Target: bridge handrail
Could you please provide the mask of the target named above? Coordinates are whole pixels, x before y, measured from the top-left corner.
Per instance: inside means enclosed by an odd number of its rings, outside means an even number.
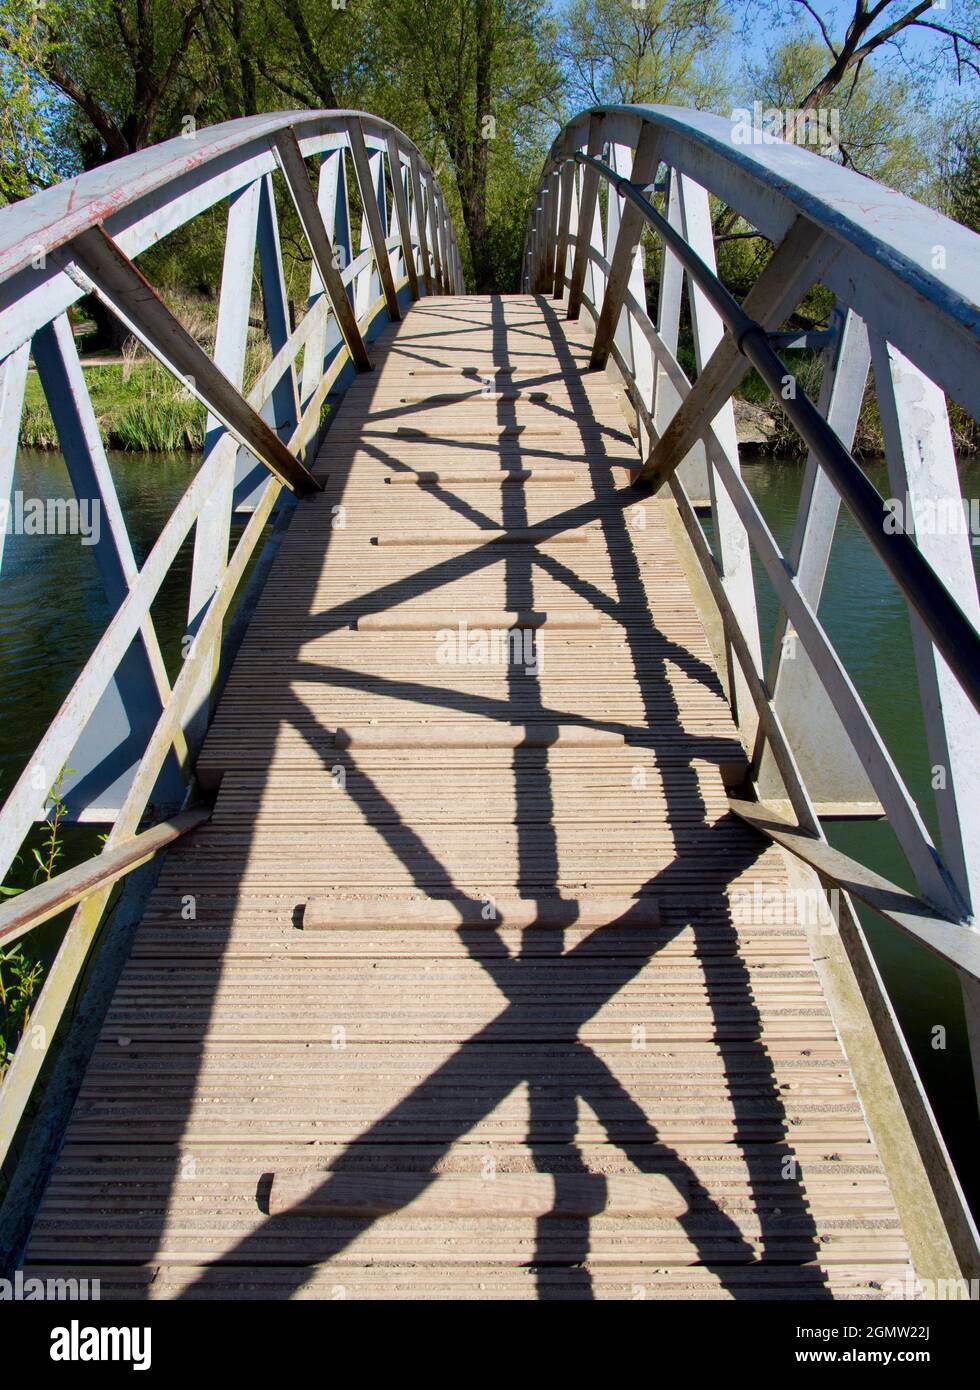
[[[402,132],[366,112],[279,112],[192,132],[54,187],[0,212],[0,499],[10,496],[30,359],[34,358],[76,493],[98,503],[105,521],[94,549],[110,605],[111,619],[30,760],[0,807],[0,882],[56,787],[75,812],[113,821],[100,856],[0,907],[0,948],[50,919],[54,905],[78,903],[31,1015],[32,1045],[19,1045],[0,1087],[0,1163],[5,1158],[105,910],[113,884],[201,817],[180,809],[193,801],[195,756],[206,729],[219,674],[224,620],[234,603],[249,561],[268,534],[267,523],[295,503],[287,496],[321,488],[308,466],[316,447],[324,403],[353,370],[370,370],[369,338],[386,320],[399,318],[404,299],[462,290],[462,267],[444,196],[427,161]],[[140,567],[136,564],[67,314],[71,304],[92,292],[207,410],[204,459]],[[229,208],[213,353],[208,353],[148,284],[133,260],[165,237],[221,201]],[[171,689],[150,608],[190,531],[195,536],[184,660]],[[306,314],[292,327],[283,271],[273,176],[282,176],[310,253],[310,286]],[[244,380],[255,258],[261,269],[264,322],[272,358],[250,386]],[[138,760],[125,769],[115,764],[121,717],[139,742]],[[361,207],[360,248],[355,249],[348,193],[349,158]],[[113,817],[97,797],[117,779],[121,803]],[[229,556],[232,517],[243,506],[251,515]],[[319,157],[319,186],[314,190],[306,162]],[[157,831],[137,833],[150,806]],[[71,761],[74,782],[61,780]]]
[[[980,278],[977,271],[977,234],[931,208],[807,149],[761,131],[749,131],[743,121],[670,105],[632,106],[611,105],[584,110],[569,123],[552,145],[540,182],[559,159],[575,150],[587,151],[589,132],[601,130],[602,143],[637,148],[641,126],[656,130],[662,163],[684,172],[776,245],[800,214],[845,254],[824,267],[823,282],[867,321],[876,321],[885,336],[975,418],[980,416]]]
[[[733,120],[680,108],[609,106],[582,112],[561,131],[547,156],[528,218],[522,288],[565,303],[569,319],[586,312],[594,327],[591,368],[613,367],[626,387],[640,450],[633,485],[669,495],[721,621],[726,691],[751,758],[749,786],[762,804],[752,822],[842,889],[837,922],[959,1248],[976,1259],[977,1235],[849,896],[849,889],[887,921],[950,964],[960,977],[974,1048],[974,1071],[980,1070],[980,959],[974,918],[980,898],[980,767],[980,605],[945,397],[980,417],[980,237],[928,208],[796,145],[737,132]],[[817,612],[842,500],[908,604],[935,801],[928,814],[919,807]],[[753,365],[809,449],[791,543],[779,546],[741,475],[732,396]],[[876,812],[888,820],[922,896],[911,895],[829,847],[822,821]],[[831,290],[836,301],[828,329],[817,334],[823,365],[819,402],[812,403],[774,350],[793,339],[782,327],[816,283]],[[775,248],[741,305],[718,278],[711,196]],[[883,500],[850,451],[872,366],[893,499]],[[756,609],[753,554],[761,565],[779,604],[771,655],[763,655]],[[953,501],[960,508],[954,534],[933,535],[919,515]],[[684,284],[697,371],[691,381],[678,360]],[[648,308],[643,237],[652,234],[660,268],[657,307]],[[710,508],[710,538],[698,512]],[[731,808],[751,817],[744,799]],[[942,854],[929,830],[938,824]]]
[[[966,615],[905,530],[885,531],[884,522],[889,515],[879,494],[804,391],[785,398],[780,393],[790,373],[775,352],[765,329],[747,314],[719,279],[684,239],[630,181],[591,156],[579,152],[555,160],[556,169],[569,161],[593,168],[659,232],[714,307],[740,353],[750,361],[829,476],[868,539],[925,624],[934,641],[975,705],[980,708],[980,632]],[[662,463],[659,469],[640,470],[637,478],[654,488],[667,481],[670,469]]]
[[[893,246],[881,269],[893,282],[884,313],[889,326],[902,291],[908,293],[910,313],[930,279],[922,265],[910,285],[904,271],[918,256],[922,227],[946,226],[945,242],[978,252],[980,238],[914,202],[780,140],[746,152],[734,144],[731,125],[717,117],[670,108],[614,107],[586,111],[568,125],[552,145],[529,217],[524,286],[567,297],[570,318],[583,302],[597,324],[591,366],[601,368],[612,355],[629,388],[646,457],[634,479],[683,489],[675,473],[681,460],[699,441],[707,448],[719,575],[728,582],[741,569],[743,603],[731,611],[752,652],[758,641],[751,573],[745,570],[748,543],[755,545],[786,615],[805,629],[804,648],[856,741],[870,740],[860,759],[893,822],[926,899],[952,920],[970,920],[976,886],[945,865],[815,613],[827,556],[803,585],[796,574],[807,543],[805,514],[788,556],[778,548],[739,474],[734,432],[722,415],[751,358],[778,397],[779,384],[793,383],[786,413],[807,435],[809,492],[831,463],[833,520],[839,492],[897,579],[906,598],[972,695],[967,714],[976,721],[977,595],[968,543],[969,580],[954,593],[904,527],[874,534],[889,513],[830,418],[807,401],[767,341],[816,280],[853,287],[858,277],[846,251],[865,256],[872,238],[865,223],[872,202],[888,207],[888,225],[874,245]],[[741,306],[717,280],[708,191],[689,171],[697,169],[731,194],[729,204],[775,243],[777,250]],[[931,306],[965,330],[980,363],[980,319],[969,317],[978,260],[962,254]],[[663,240],[660,323],[649,320],[640,258],[643,223],[654,228]],[[681,276],[691,280],[691,317],[700,370],[692,387],[677,360]],[[875,316],[863,321],[838,291],[835,346],[826,348],[827,362],[858,323],[877,340],[876,364],[887,368],[889,346]],[[785,791],[807,828],[821,832],[802,778],[793,774]],[[901,256],[889,240],[901,207],[903,225],[921,227],[911,255]],[[957,479],[944,402],[931,441]],[[891,462],[908,474],[901,424],[910,411],[894,401],[899,427],[888,440]],[[755,675],[769,705],[781,670],[777,652],[765,672],[758,654]],[[645,197],[666,162],[665,216]],[[791,752],[775,721],[775,743],[786,771],[791,771]],[[610,187],[605,228],[598,196],[599,178]],[[817,192],[831,185],[839,189],[836,206],[818,201]],[[915,611],[923,579],[933,600]],[[731,155],[721,179],[716,159],[723,148]],[[715,484],[731,510],[720,516]],[[917,372],[915,386],[936,388]],[[911,359],[902,364],[907,378],[916,371]],[[674,297],[663,304],[668,277]],[[842,432],[853,437],[856,415]],[[947,855],[954,863],[963,851],[954,847]],[[897,567],[888,552],[903,552]],[[916,356],[929,356],[919,341]]]

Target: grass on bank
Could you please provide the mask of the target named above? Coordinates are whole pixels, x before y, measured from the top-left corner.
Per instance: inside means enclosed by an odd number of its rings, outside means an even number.
[[[123,347],[119,362],[85,365],[84,355],[91,341],[81,329],[76,340],[81,351],[85,381],[104,444],[109,449],[138,452],[200,451],[204,445],[206,410],[181,383],[131,338]],[[44,449],[60,447],[38,374],[32,367],[28,376],[18,442],[24,447]],[[214,300],[172,290],[169,296],[178,319],[210,356],[214,346],[216,307]],[[253,325],[250,329],[245,368],[246,391],[273,357],[263,330]],[[256,305],[253,316],[258,322],[261,311]]]
[[[136,452],[163,452],[200,451],[204,444],[206,412],[185,386],[130,338],[118,363],[84,366],[85,379],[104,444],[111,449]],[[743,379],[735,393],[736,398],[762,408],[769,417],[766,444],[754,446],[757,451],[791,457],[804,457],[807,448],[754,369]],[[28,377],[18,442],[26,448],[59,448],[57,435],[36,370],[31,369]],[[216,327],[216,300],[182,290],[169,291],[176,316],[205,350],[212,353]],[[858,457],[881,455],[884,451],[883,433],[873,384],[868,384],[852,449]],[[272,359],[271,349],[262,329],[262,305],[254,304],[246,356],[245,387],[246,391]],[[814,402],[819,396],[822,363],[818,352],[786,350],[780,356]],[[980,451],[980,425],[950,400],[950,422],[955,449],[963,455]],[[696,376],[694,347],[689,324],[684,323],[677,358],[690,379]]]
[[[161,451],[200,450],[204,441],[205,413],[202,406],[155,359],[134,363],[130,369],[123,365],[92,366],[85,369],[85,379],[104,443],[108,448],[135,451]],[[28,378],[20,431],[20,445],[35,448],[58,448],[58,438],[37,373],[32,371]]]

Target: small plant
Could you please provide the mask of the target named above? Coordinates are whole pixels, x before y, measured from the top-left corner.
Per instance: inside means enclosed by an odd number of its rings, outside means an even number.
[[[9,1066],[18,1042],[27,1028],[34,1002],[40,990],[43,973],[43,965],[22,941],[0,952],[0,1079]]]
[[[129,381],[140,349],[139,341],[131,335],[126,340],[121,348],[122,368],[122,381],[125,383]]]
[[[17,1045],[27,1026],[35,1000],[40,991],[44,973],[43,963],[35,953],[21,941],[4,950],[0,948],[0,1079],[9,1066]],[[40,847],[32,847],[31,853],[36,862],[34,881],[51,880],[63,852],[63,823],[67,808],[62,796],[65,778],[74,770],[63,766],[49,792],[44,836]],[[0,884],[0,894],[8,898],[22,892],[22,888]]]
[[[42,879],[50,880],[56,864],[61,857],[63,850],[61,827],[67,808],[62,798],[62,794],[65,777],[75,771],[66,767],[62,767],[48,795],[48,810],[46,818],[47,831],[40,849],[33,848],[32,853],[37,863],[34,876],[36,882]]]

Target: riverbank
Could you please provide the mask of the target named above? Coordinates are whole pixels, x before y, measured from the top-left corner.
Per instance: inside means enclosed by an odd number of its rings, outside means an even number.
[[[125,451],[156,452],[199,451],[204,443],[205,411],[196,399],[154,359],[87,366],[85,378],[104,444],[109,448]],[[20,444],[28,449],[58,449],[57,433],[36,371],[29,372],[20,430]]]
[[[199,452],[204,446],[206,411],[181,380],[176,378],[131,337],[121,348],[91,347],[96,341],[95,324],[83,318],[73,326],[88,391],[105,448],[126,452],[166,453]],[[58,450],[59,440],[34,363],[29,370],[19,433],[19,446],[29,449]],[[172,289],[168,297],[180,324],[212,355],[216,328],[216,302],[208,297]],[[261,326],[260,307],[255,304],[249,325],[244,377],[247,390],[271,360],[272,352]]]
[[[771,395],[763,382],[752,373],[743,384],[734,402],[738,442],[743,455],[778,455],[799,458],[805,457],[807,450],[805,444],[788,419],[772,403]],[[883,457],[885,451],[884,437],[874,391],[869,388],[864,400],[853,445],[854,455],[861,458]],[[950,427],[957,456],[974,456],[980,453],[980,427],[953,402],[949,402]],[[804,368],[799,373],[804,390],[815,401],[819,391],[819,379]]]
[[[170,453],[203,449],[206,412],[186,388],[153,359],[120,357],[114,361],[102,356],[94,361],[83,359],[86,381],[106,448],[127,452]],[[773,455],[803,457],[807,449],[787,418],[773,406],[767,387],[753,373],[746,379],[734,401],[738,442],[744,456]],[[36,371],[29,372],[19,436],[20,446],[34,449],[58,449],[58,437]],[[873,392],[867,392],[854,443],[854,453],[865,458],[884,455],[883,433]],[[980,428],[951,402],[949,418],[958,455],[980,454]],[[804,388],[815,399],[819,383],[808,362],[797,368]]]

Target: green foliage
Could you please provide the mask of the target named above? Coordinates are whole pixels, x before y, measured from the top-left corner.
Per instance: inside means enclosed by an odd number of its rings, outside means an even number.
[[[25,197],[53,177],[49,130],[45,112],[45,99],[49,96],[38,77],[49,43],[48,29],[42,17],[42,7],[34,0],[0,0],[0,205]]]
[[[450,165],[462,223],[465,229],[471,282],[479,290],[516,287],[528,197],[553,131],[554,94],[560,82],[554,55],[554,23],[541,0],[389,0],[374,7],[377,33],[387,60],[386,88],[377,92],[377,112],[396,121],[420,146],[436,169]],[[525,190],[519,204],[514,194]]]
[[[929,114],[919,91],[908,77],[892,75],[867,63],[817,104],[836,113],[839,124],[839,153],[830,156],[873,178],[915,196],[925,191],[930,159],[921,135]],[[796,109],[827,69],[828,53],[818,42],[797,34],[770,52],[765,63],[748,68],[749,88],[762,105],[786,111]]]
[[[723,0],[648,0],[637,6],[630,0],[570,0],[564,10],[559,31],[560,51],[565,61],[572,106],[579,107],[610,103],[669,102],[718,109],[722,73],[715,59],[730,22]]]
[[[878,23],[862,11],[842,38],[847,16],[826,14],[827,44],[821,38],[818,13],[827,6],[775,0],[520,0],[19,0],[0,0],[0,200],[20,196],[38,183],[217,121],[279,108],[360,107],[388,118],[415,140],[439,176],[458,230],[468,281],[479,289],[512,289],[517,285],[526,214],[544,153],[559,123],[582,106],[605,102],[668,102],[725,110],[746,97],[791,110],[816,89],[841,115],[841,158],[867,174],[949,209],[953,216],[976,226],[978,212],[976,130],[938,160],[929,129],[923,62],[900,64],[891,43],[862,58],[850,40],[858,29],[865,44],[901,6],[885,0]],[[169,236],[140,260],[151,281],[214,297],[220,280],[225,212],[220,205]],[[196,439],[193,410],[161,402],[126,415],[117,441]],[[288,198],[279,199],[289,298],[305,299],[309,262]],[[763,63],[745,65],[735,39],[737,21],[757,35],[763,13],[775,46]],[[746,282],[759,246],[724,242],[721,258],[738,283]],[[939,14],[919,39],[939,56],[951,44]],[[957,19],[972,35],[978,0],[963,0],[969,11]],[[27,421],[38,439],[46,427],[42,412]],[[840,72],[833,70],[830,41],[844,54]],[[746,79],[736,99],[740,67]]]
[[[32,852],[37,864],[34,876],[36,881],[41,879],[50,880],[55,868],[63,853],[61,826],[67,809],[62,797],[65,778],[76,770],[63,766],[49,794],[47,812],[45,821],[46,829],[40,848],[33,848]]]
[[[0,950],[0,1079],[8,1066],[18,1043],[26,1029],[34,1002],[41,989],[44,972],[42,961],[23,940],[8,948]],[[49,792],[43,837],[39,847],[31,847],[31,853],[36,862],[35,881],[50,880],[63,853],[63,822],[66,810],[62,795],[65,778],[75,770],[63,766]],[[0,895],[13,896],[24,890],[11,886],[0,886]]]
[[[34,1002],[40,990],[43,974],[43,965],[22,940],[0,952],[0,1079],[8,1067],[18,1042],[26,1029]]]
[[[93,366],[86,369],[86,381],[103,438],[109,448],[163,452],[204,447],[205,411],[164,368],[151,359],[135,361],[129,371],[122,365]],[[39,448],[57,447],[57,435],[38,381],[33,374],[29,378],[19,438],[24,446]]]
[[[936,179],[935,200],[947,215],[975,231],[980,231],[980,115],[970,108],[952,109],[943,112],[938,131],[936,158]]]

